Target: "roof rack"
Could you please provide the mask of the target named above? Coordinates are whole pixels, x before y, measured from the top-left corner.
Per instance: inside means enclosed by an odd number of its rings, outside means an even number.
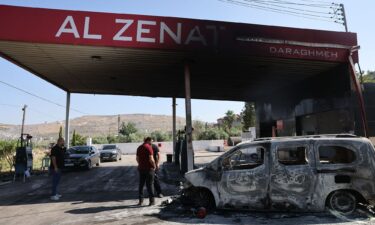
[[[311,135],[297,136],[293,136],[275,137],[271,137],[257,138],[252,141],[265,141],[270,140],[287,139],[294,139],[313,138],[322,138],[326,137],[335,138],[359,138],[361,137],[353,134],[346,133],[342,133],[340,134],[323,134]]]

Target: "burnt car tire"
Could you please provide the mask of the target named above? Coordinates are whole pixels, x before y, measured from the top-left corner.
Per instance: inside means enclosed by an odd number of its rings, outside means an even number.
[[[358,202],[357,198],[351,192],[347,191],[336,191],[332,193],[331,193],[328,198],[327,200],[327,204],[330,209],[344,215],[348,215],[352,214],[356,210]]]
[[[191,197],[191,199],[195,207],[203,207],[209,210],[214,209],[215,207],[215,202],[211,192],[205,189],[200,188],[196,188],[192,190],[191,190],[189,194],[189,197]]]

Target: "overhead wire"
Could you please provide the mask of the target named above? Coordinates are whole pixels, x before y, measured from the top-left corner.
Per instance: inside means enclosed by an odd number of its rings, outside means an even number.
[[[328,22],[343,24],[343,18],[342,13],[340,13],[342,9],[340,4],[335,3],[321,2],[317,3],[309,4],[303,2],[299,2],[286,0],[219,0],[219,1],[241,6],[257,9],[265,11],[274,12],[282,14],[290,15],[303,18]],[[305,9],[311,6],[315,10],[309,9]]]
[[[47,113],[37,110],[32,107],[28,106],[28,108],[27,109],[34,112],[38,113],[42,115],[47,116],[54,119],[58,120],[62,120],[57,117]],[[20,109],[24,106],[11,104],[4,103],[0,103],[0,106],[4,106]]]
[[[260,2],[267,2],[281,4],[288,5],[305,6],[319,8],[330,8],[336,6],[338,6],[339,5],[335,3],[317,4],[311,4],[294,2],[282,0],[257,0]]]
[[[30,92],[23,89],[15,86],[6,82],[0,80],[0,84],[1,83],[7,86],[15,89],[22,92],[39,99],[54,105],[64,108],[66,108],[66,106],[59,103],[55,102],[43,97]],[[70,107],[71,110],[81,114],[87,115],[89,114],[76,109]]]
[[[244,0],[247,2],[253,2],[259,4],[263,3],[265,5],[287,9],[292,10],[305,12],[312,13],[320,14],[325,15],[329,15],[329,13],[327,12],[313,10],[309,10],[301,8],[297,8],[293,7],[280,5],[280,3],[269,3],[269,1],[259,0]]]
[[[271,9],[267,7],[262,7],[249,4],[241,2],[234,0],[220,0],[218,1],[229,3],[236,5],[247,7],[251,8],[258,9],[266,11],[279,13],[287,15],[291,15],[297,17],[305,18],[307,19],[318,20],[328,22],[335,22],[326,18],[311,17],[309,16],[304,14],[292,12],[287,12],[283,10]]]

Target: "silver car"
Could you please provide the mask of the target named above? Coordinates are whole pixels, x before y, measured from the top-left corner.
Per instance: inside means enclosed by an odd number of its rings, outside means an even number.
[[[109,145],[103,145],[102,149],[100,151],[100,159],[102,162],[105,161],[117,161],[122,159],[121,156],[122,156],[121,151],[117,145],[111,144],[107,144]]]
[[[368,139],[356,137],[351,135],[321,135],[299,137],[259,139],[252,142],[242,143],[222,155],[203,168],[191,171],[185,174],[186,179],[184,192],[184,196],[193,200],[195,204],[207,207],[215,207],[227,209],[267,210],[323,211],[326,206],[345,215],[354,212],[359,202],[375,204],[375,160],[374,147]]]

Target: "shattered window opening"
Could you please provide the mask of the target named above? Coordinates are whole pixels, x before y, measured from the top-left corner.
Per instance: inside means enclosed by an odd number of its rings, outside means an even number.
[[[307,154],[307,150],[305,146],[300,146],[296,147],[284,147],[278,148],[277,153],[278,162],[281,164],[286,165],[303,165],[308,164]]]
[[[356,156],[354,151],[345,147],[342,146],[338,146],[333,145],[329,146],[319,146],[319,162],[322,164],[348,164],[353,162],[356,160]]]
[[[255,146],[251,146],[239,150],[235,152],[231,155],[223,160],[223,167],[227,170],[237,170],[252,169],[264,164],[264,149],[263,147]]]

